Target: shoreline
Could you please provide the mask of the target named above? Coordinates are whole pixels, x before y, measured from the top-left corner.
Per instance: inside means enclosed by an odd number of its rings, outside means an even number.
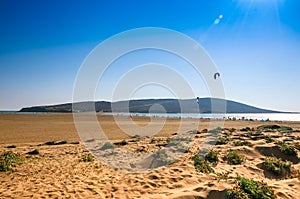
[[[233,120],[249,120],[272,121],[276,121],[280,122],[281,121],[300,122],[300,113],[290,113],[286,112],[276,113],[198,113],[200,114],[192,113],[126,113],[120,112],[116,113],[108,112],[98,112],[94,113],[98,116],[100,115],[117,116],[121,116],[154,117],[169,118],[173,118],[204,119],[210,119]],[[79,113],[65,112],[30,112],[8,111],[0,111],[0,115],[14,114],[19,115],[36,115],[59,114],[85,114],[86,112]]]

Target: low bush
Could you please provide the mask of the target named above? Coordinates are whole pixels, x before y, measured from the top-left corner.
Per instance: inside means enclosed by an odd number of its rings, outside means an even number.
[[[194,162],[194,166],[196,170],[197,171],[203,173],[214,173],[214,172],[213,168],[209,165],[209,162],[202,158],[198,156],[194,156],[193,158]]]
[[[20,155],[15,153],[11,151],[7,151],[9,152],[6,152],[2,154],[1,153],[0,160],[0,171],[2,172],[10,170],[12,166],[14,166],[18,163],[22,161],[22,159]]]
[[[288,155],[295,156],[297,156],[297,150],[292,146],[291,146],[284,142],[280,142],[279,144],[282,152],[283,152]]]
[[[230,138],[226,136],[221,136],[219,137],[218,138],[216,144],[217,145],[222,145],[227,144],[230,140]]]
[[[94,159],[92,155],[88,154],[89,155],[83,155],[81,159],[82,162],[92,162]]]
[[[274,141],[274,139],[270,136],[266,136],[265,139],[267,143],[275,142]]]
[[[281,126],[278,130],[282,132],[288,132],[286,133],[293,131],[293,128],[286,126]]]
[[[229,150],[225,157],[224,158],[227,162],[228,164],[235,165],[241,164],[244,160],[244,156],[239,154],[235,151]]]
[[[281,128],[279,125],[261,125],[263,126],[259,126],[258,129],[259,131],[264,132],[270,132],[278,130]]]
[[[247,141],[238,141],[233,143],[235,146],[250,146],[250,147],[254,145]]]
[[[236,181],[237,181],[237,185],[232,189],[228,190],[226,194],[228,199],[274,199],[275,197],[274,191],[264,183],[244,178],[237,178]]]
[[[290,173],[291,164],[292,164],[291,162],[287,161],[283,161],[280,159],[273,157],[269,157],[271,158],[266,158],[264,164],[267,170],[271,171],[273,174],[278,175],[284,175],[284,176]]]
[[[218,154],[219,156],[218,152],[212,150],[205,155],[205,160],[210,161],[208,162],[214,163],[218,162]]]

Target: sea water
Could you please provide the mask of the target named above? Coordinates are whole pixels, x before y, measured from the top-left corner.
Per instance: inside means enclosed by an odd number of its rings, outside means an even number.
[[[198,118],[219,119],[233,119],[256,120],[260,120],[285,121],[300,121],[300,113],[240,113],[218,114],[212,114],[206,113],[208,114],[184,113],[106,113],[104,114],[123,115],[140,116],[159,117],[180,118]],[[7,111],[0,111],[0,114],[56,114],[58,113],[50,112],[27,112]]]
[[[132,113],[129,115],[134,116],[141,116],[160,117],[181,118],[198,118],[219,119],[232,119],[257,120],[261,120],[265,121],[269,120],[276,121],[300,121],[300,113],[240,113],[220,114],[200,114],[190,113],[192,114],[186,113]],[[121,114],[122,116],[122,113],[114,113],[114,115]]]

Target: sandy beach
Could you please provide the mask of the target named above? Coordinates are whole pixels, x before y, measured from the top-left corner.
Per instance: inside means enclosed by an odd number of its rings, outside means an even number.
[[[75,128],[72,114],[0,114],[0,155],[10,151],[20,156],[21,161],[13,166],[7,171],[0,172],[0,198],[150,198],[226,198],[226,190],[233,189],[237,184],[236,176],[266,183],[273,191],[277,198],[283,198],[296,199],[300,197],[300,154],[299,150],[300,140],[300,122],[286,122],[272,121],[268,122],[252,121],[236,121],[226,120],[223,127],[219,129],[219,136],[226,140],[213,146],[213,151],[218,153],[218,162],[209,163],[214,172],[208,173],[199,172],[195,167],[194,156],[198,154],[201,149],[201,145],[207,134],[205,129],[209,128],[210,119],[199,120],[195,119],[167,119],[165,124],[161,131],[153,137],[142,137],[138,139],[124,133],[114,121],[112,116],[99,116],[98,120],[110,140],[115,143],[119,143],[124,140],[126,144],[118,147],[124,150],[145,152],[159,150],[178,130],[180,122],[185,129],[195,133],[194,138],[186,152],[172,164],[147,172],[134,174],[116,170],[96,160],[93,156],[85,147],[79,137]],[[264,166],[264,161],[270,157],[279,158],[284,161],[289,161],[291,165],[289,172],[278,175],[274,174]],[[226,158],[229,150],[232,150],[243,156],[243,162],[239,164],[230,164]],[[141,126],[146,126],[150,123],[150,119],[146,117],[132,117],[135,124]],[[292,146],[297,153],[292,155],[285,153],[282,149],[282,143]],[[126,124],[132,119],[124,116],[119,116],[119,120]],[[28,154],[36,149],[38,154]],[[263,124],[267,128],[260,128]]]

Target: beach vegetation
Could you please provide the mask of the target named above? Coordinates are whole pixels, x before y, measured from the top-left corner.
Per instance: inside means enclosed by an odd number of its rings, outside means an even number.
[[[7,171],[11,169],[11,167],[16,166],[18,163],[22,162],[22,158],[23,159],[20,155],[15,153],[11,151],[7,151],[9,152],[6,152],[0,155],[0,171],[2,172]]]
[[[222,145],[227,144],[230,140],[231,139],[227,136],[221,136],[219,137],[218,138],[216,144],[217,145]]]
[[[263,126],[259,126],[257,129],[262,132],[269,132],[276,131],[285,132],[289,132],[293,131],[293,128],[287,126],[271,125],[261,125]]]
[[[94,159],[92,155],[88,154],[87,155],[83,155],[81,158],[81,161],[84,162],[92,162]]]
[[[278,125],[261,125],[263,126],[259,126],[258,129],[259,131],[264,132],[272,132],[280,129],[281,127]]]
[[[291,163],[292,165],[292,163],[288,161],[284,161],[278,158],[272,157],[270,157],[265,159],[264,166],[265,166],[267,170],[271,171],[273,174],[278,175],[286,175],[290,173]]]
[[[236,146],[249,146],[249,147],[253,146],[253,144],[247,141],[239,141],[232,143]]]
[[[197,171],[203,173],[214,173],[214,170],[210,165],[208,161],[199,156],[195,156],[192,158],[194,162],[194,166],[196,170]]]
[[[232,189],[227,190],[226,193],[228,199],[273,199],[275,198],[275,194],[273,190],[265,183],[257,181],[251,179],[243,178],[240,177],[235,179],[237,183],[236,186]]]
[[[293,131],[293,128],[286,126],[281,126],[278,130],[281,132],[286,132],[287,133]]]
[[[274,139],[270,136],[266,136],[265,139],[267,143],[275,142],[274,141]]]
[[[218,162],[219,154],[218,152],[212,150],[208,152],[205,156],[205,160],[209,162],[214,163]]]
[[[288,155],[293,156],[297,156],[297,151],[294,147],[290,145],[285,142],[280,142],[279,144],[281,151]]]
[[[231,150],[229,150],[224,158],[224,160],[226,160],[228,164],[235,165],[241,164],[244,160],[245,159],[243,155],[241,155],[235,151]]]

